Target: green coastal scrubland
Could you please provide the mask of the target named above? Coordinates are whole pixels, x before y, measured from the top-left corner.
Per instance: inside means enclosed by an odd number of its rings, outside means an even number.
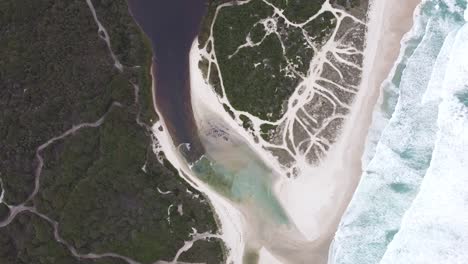
[[[150,67],[151,53],[148,42],[131,18],[125,0],[92,0],[99,20],[109,33],[113,52],[124,66],[123,72],[116,69],[105,41],[98,36],[98,29],[86,1],[30,0],[6,0],[0,2],[0,122],[0,177],[2,181],[3,201],[0,205],[0,222],[9,215],[8,206],[23,204],[34,190],[35,172],[39,165],[36,155],[38,147],[79,124],[92,123],[104,117],[102,124],[96,127],[84,127],[50,144],[39,153],[44,161],[37,194],[25,204],[58,223],[59,235],[80,254],[116,253],[142,263],[152,263],[158,260],[171,261],[193,231],[217,233],[218,229],[211,207],[201,194],[186,184],[169,165],[164,167],[158,160],[165,157],[153,153],[151,133],[147,128],[158,119],[152,108]],[[120,264],[126,261],[111,257],[92,259],[76,258],[64,244],[55,241],[53,226],[35,213],[23,211],[11,223],[0,229],[0,264],[27,263],[49,264],[76,263]],[[180,257],[184,261],[192,262],[223,263],[222,243],[218,240],[196,241],[194,247]]]
[[[330,12],[324,12],[313,20],[309,19],[320,10],[324,0],[315,1],[305,0],[253,0],[247,3],[223,1],[209,1],[207,15],[202,25],[202,31],[199,37],[200,47],[206,47],[209,53],[213,47],[219,67],[211,66],[210,83],[218,94],[223,96],[217,72],[220,71],[225,90],[225,94],[233,107],[239,110],[248,112],[264,120],[277,121],[287,109],[286,102],[298,85],[308,73],[310,62],[314,56],[313,44],[317,49],[328,38],[336,26],[335,16]],[[335,6],[344,10],[349,10],[360,5],[361,0],[338,0],[330,2]],[[275,13],[275,8],[282,11],[287,20]],[[206,72],[208,68],[204,60],[200,66]],[[219,6],[226,3],[230,4],[221,8],[216,12]],[[214,41],[208,40],[211,33]]]

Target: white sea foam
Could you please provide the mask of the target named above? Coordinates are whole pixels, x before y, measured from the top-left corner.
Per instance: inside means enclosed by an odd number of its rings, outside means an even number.
[[[450,55],[456,34],[456,31],[452,31],[447,37],[444,42],[444,44],[437,58],[430,82],[426,91],[423,97],[423,102],[435,101],[440,99],[441,88],[445,79],[446,68],[448,63],[449,63]]]
[[[452,13],[462,13],[464,10],[463,6],[464,2],[464,0],[443,0],[445,1],[440,1],[443,2],[448,7],[448,11]]]
[[[435,63],[445,39],[450,32],[457,27],[453,17],[444,15],[447,11],[447,6],[440,6],[436,9],[434,1],[425,1],[422,5],[421,9],[411,33],[411,37],[406,43],[419,43],[413,53],[411,45],[403,49],[400,64],[395,68],[407,66],[401,74],[401,83],[397,70],[393,71],[394,76],[388,79],[393,81],[387,88],[392,88],[389,93],[384,94],[381,102],[380,113],[374,115],[374,123],[379,115],[383,120],[390,111],[394,110],[390,120],[383,131],[375,149],[375,153],[365,170],[360,184],[346,213],[343,218],[336,236],[334,245],[335,251],[334,257],[335,263],[377,263],[385,253],[388,244],[400,228],[400,223],[404,213],[410,206],[419,189],[422,179],[429,165],[436,137],[437,127],[436,123],[438,102],[431,100],[423,100],[431,79],[441,77],[433,72],[434,68],[441,66]],[[398,90],[398,101],[394,109],[391,101],[385,101],[390,100]],[[445,64],[440,59],[438,64]],[[403,263],[400,260],[392,263]]]
[[[446,73],[442,81],[438,79],[434,80],[438,86],[442,101],[439,106],[438,131],[436,144],[430,165],[423,182],[419,194],[403,219],[401,227],[380,263],[399,263],[402,259],[406,263],[448,263],[468,263],[468,192],[466,188],[468,184],[468,109],[456,95],[461,91],[468,92],[468,49],[466,45],[468,38],[468,23],[455,35],[449,36],[446,41],[446,47],[451,47],[445,67],[437,69]]]

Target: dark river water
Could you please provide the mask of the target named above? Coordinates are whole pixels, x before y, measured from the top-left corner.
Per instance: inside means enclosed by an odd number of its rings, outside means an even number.
[[[155,79],[156,105],[163,118],[175,144],[190,143],[190,154],[189,161],[196,159],[203,153],[203,148],[200,142],[197,129],[193,115],[190,97],[189,51],[194,40],[198,33],[201,21],[206,10],[206,0],[129,0],[130,12],[151,41],[153,50],[153,67]]]

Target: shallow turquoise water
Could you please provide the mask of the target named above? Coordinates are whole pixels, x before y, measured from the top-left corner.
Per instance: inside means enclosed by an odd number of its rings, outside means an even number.
[[[467,89],[463,91],[458,92],[455,96],[456,96],[461,103],[467,107],[468,107],[468,87],[467,85]]]
[[[288,216],[273,192],[272,191],[273,172],[260,160],[254,157],[252,151],[243,147],[227,149],[226,151],[235,151],[239,154],[238,160],[233,161],[225,160],[221,162],[217,161],[208,154],[203,157],[193,165],[192,169],[199,178],[218,193],[235,203],[241,205],[250,205],[252,210],[256,210],[256,213],[278,224],[289,224]],[[236,162],[242,165],[231,166],[230,162]]]

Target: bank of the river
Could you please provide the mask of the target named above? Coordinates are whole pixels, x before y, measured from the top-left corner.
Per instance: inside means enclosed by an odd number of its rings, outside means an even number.
[[[135,19],[151,41],[154,55],[153,60],[153,69],[155,96],[155,105],[165,121],[167,127],[176,145],[185,144],[190,144],[190,152],[187,158],[191,161],[198,159],[203,153],[203,148],[199,140],[195,122],[193,118],[190,96],[190,77],[188,56],[192,43],[199,31],[199,26],[205,11],[205,0],[197,0],[193,1],[181,0],[170,1],[130,0],[129,2],[131,11]]]

